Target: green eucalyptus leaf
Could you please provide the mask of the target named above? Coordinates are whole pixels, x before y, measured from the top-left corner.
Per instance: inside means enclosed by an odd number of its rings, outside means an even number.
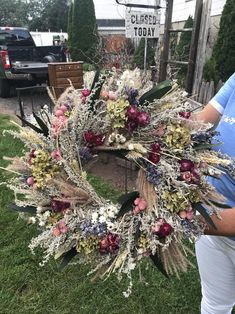
[[[69,251],[65,253],[63,257],[59,266],[60,271],[61,270],[66,267],[69,263],[77,254],[76,248],[74,246],[73,248],[69,250]]]
[[[99,68],[98,70],[96,70],[94,78],[91,86],[91,90],[93,90],[95,86],[95,85],[99,80],[100,72]]]
[[[36,214],[36,207],[32,206],[28,206],[22,207],[24,206],[18,206],[15,204],[11,204],[10,203],[9,208],[18,212],[23,212],[32,214]]]
[[[47,126],[44,121],[33,112],[33,115],[38,124],[40,128],[43,132],[43,134],[47,137],[49,134],[49,130]]]
[[[17,116],[25,125],[29,127],[33,130],[38,133],[43,134],[43,130],[42,130],[29,122],[25,119],[18,115]]]
[[[154,255],[151,254],[150,256],[150,260],[151,259],[153,263],[164,276],[169,279],[169,276],[165,270],[163,266],[162,262],[157,253]]]
[[[165,80],[152,88],[152,89],[144,94],[140,97],[139,101],[141,105],[145,104],[148,102],[150,103],[154,101],[154,99],[159,99],[164,96],[167,92],[171,90],[172,86],[172,82],[169,80]]]
[[[92,90],[90,95],[89,96],[88,103],[92,111],[93,110],[94,110],[95,101],[99,99],[102,88],[106,78],[106,76],[102,75],[102,76],[98,78],[98,81],[94,83],[94,86]]]

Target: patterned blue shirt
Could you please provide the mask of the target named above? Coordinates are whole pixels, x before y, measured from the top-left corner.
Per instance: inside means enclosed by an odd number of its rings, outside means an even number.
[[[221,143],[221,145],[215,147],[214,149],[230,156],[235,157],[235,72],[227,81],[224,85],[209,103],[221,114],[221,118],[219,123],[216,129],[220,134],[216,137]],[[229,174],[226,174],[217,179],[211,177],[207,180],[215,187],[217,191],[225,196],[227,200],[225,203],[232,207],[235,207],[235,180],[230,177]],[[231,238],[235,241],[235,236]]]

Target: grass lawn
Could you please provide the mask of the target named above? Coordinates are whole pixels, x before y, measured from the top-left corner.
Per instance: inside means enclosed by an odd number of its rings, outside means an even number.
[[[45,314],[49,313],[64,314],[178,314],[199,314],[200,294],[200,285],[197,269],[192,269],[186,274],[181,274],[180,279],[174,278],[168,280],[161,275],[148,261],[141,266],[141,278],[137,270],[134,276],[134,287],[132,295],[127,299],[123,297],[122,292],[126,290],[127,284],[126,279],[120,283],[113,277],[104,282],[100,280],[93,282],[86,276],[88,268],[78,265],[69,265],[64,271],[59,271],[56,263],[52,261],[42,268],[39,266],[40,254],[36,256],[31,255],[28,246],[31,238],[37,234],[36,228],[32,226],[27,226],[25,222],[17,219],[17,214],[7,208],[13,199],[12,193],[4,187],[0,187],[0,297],[0,314]],[[22,149],[22,144],[8,135],[2,137],[2,130],[10,127],[9,120],[7,116],[0,116],[0,166],[7,164],[2,160],[2,156],[13,156],[19,154]],[[111,188],[103,181],[94,177],[93,182],[99,192],[108,197],[116,198],[119,193]],[[0,169],[0,181],[6,180],[6,174]],[[196,264],[195,259],[192,260]]]

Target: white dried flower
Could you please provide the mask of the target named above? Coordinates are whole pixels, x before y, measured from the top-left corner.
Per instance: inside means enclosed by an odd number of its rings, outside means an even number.
[[[134,150],[134,145],[132,144],[128,144],[128,149],[130,150]]]
[[[107,225],[106,223],[108,231],[112,231],[114,228],[114,223],[110,222],[107,222]]]
[[[106,221],[106,220],[105,216],[100,216],[99,219],[99,223],[105,223]]]
[[[38,206],[36,210],[37,214],[41,214],[43,211],[43,207],[42,206]]]
[[[30,224],[35,224],[36,222],[36,218],[34,217],[29,217],[28,222]]]
[[[97,212],[96,212],[92,214],[92,223],[96,223],[98,219],[99,216]]]
[[[114,142],[115,142],[116,136],[116,135],[117,134],[113,133],[109,135],[111,136],[108,137],[108,143],[110,144]]]
[[[105,212],[105,207],[100,207],[99,212],[100,215],[103,215]]]
[[[45,222],[43,221],[39,221],[39,226],[43,227],[44,225],[45,227]]]
[[[126,138],[122,135],[120,134],[116,134],[116,142],[118,143],[122,143],[122,144],[126,142]]]

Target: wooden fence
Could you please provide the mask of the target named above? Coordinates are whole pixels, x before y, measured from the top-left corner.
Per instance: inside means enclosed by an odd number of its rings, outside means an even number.
[[[214,82],[214,81],[207,82],[203,80],[200,85],[198,94],[197,94],[193,97],[194,99],[195,100],[200,103],[206,105],[209,101],[217,92],[222,86],[223,84],[224,83],[220,80],[217,85]]]

